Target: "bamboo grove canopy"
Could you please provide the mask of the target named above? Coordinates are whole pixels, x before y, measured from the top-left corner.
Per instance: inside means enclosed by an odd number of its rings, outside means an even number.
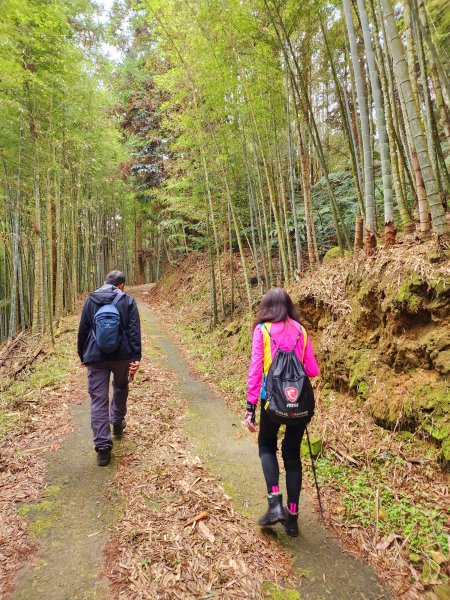
[[[334,2],[310,0],[175,0],[115,1],[108,15],[99,16],[100,7],[89,0],[4,0],[1,13],[0,82],[2,184],[0,244],[0,337],[14,336],[22,327],[43,333],[74,306],[78,294],[99,284],[108,268],[120,266],[135,283],[158,279],[165,265],[192,251],[208,251],[211,276],[211,308],[215,322],[227,312],[221,277],[227,252],[239,252],[248,304],[272,284],[288,282],[315,268],[327,250],[336,246],[342,253],[364,245],[368,255],[406,235],[415,243],[434,235],[441,247],[448,247],[450,233],[448,216],[450,132],[450,15],[445,0],[341,0]]]

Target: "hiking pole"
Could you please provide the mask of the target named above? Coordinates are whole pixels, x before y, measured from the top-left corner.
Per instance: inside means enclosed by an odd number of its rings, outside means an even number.
[[[323,511],[320,494],[319,489],[316,472],[314,458],[313,460],[313,455],[310,440],[309,433],[307,427],[306,428],[306,433],[308,446],[311,460],[312,468],[317,494],[320,512],[322,520],[323,520]]]

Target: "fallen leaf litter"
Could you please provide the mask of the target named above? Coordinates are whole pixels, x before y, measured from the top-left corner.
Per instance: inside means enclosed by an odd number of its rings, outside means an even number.
[[[126,505],[105,549],[106,561],[103,572],[109,581],[113,599],[128,600],[148,598],[183,599],[215,596],[222,599],[263,598],[262,583],[267,580],[283,586],[293,575],[290,555],[254,529],[248,521],[234,510],[229,497],[196,456],[189,451],[187,439],[182,431],[185,404],[170,387],[172,373],[157,368],[144,359],[142,379],[137,378],[130,395],[128,425],[124,442],[124,452],[119,461],[116,483]]]

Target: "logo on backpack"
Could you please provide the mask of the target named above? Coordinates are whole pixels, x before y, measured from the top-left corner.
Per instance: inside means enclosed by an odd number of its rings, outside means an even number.
[[[120,314],[116,306],[119,301],[126,293],[119,291],[115,296],[112,303],[101,306],[94,315],[94,319],[93,336],[101,352],[108,354],[115,352],[119,348],[122,336],[122,330]]]
[[[285,394],[287,398],[288,401],[292,403],[296,401],[299,393],[298,389],[294,387],[289,387],[285,389]]]

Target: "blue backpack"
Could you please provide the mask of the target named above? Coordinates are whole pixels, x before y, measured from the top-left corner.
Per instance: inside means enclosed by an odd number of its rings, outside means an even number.
[[[126,294],[119,290],[116,294],[112,303],[101,306],[95,314],[94,319],[93,336],[101,352],[108,354],[115,352],[119,347],[122,335],[122,331],[120,314],[116,306],[119,301]]]

